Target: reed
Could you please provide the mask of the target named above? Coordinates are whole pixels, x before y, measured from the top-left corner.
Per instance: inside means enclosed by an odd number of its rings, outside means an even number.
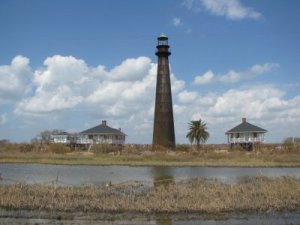
[[[286,149],[284,145],[265,145],[260,149],[252,152],[242,151],[229,151],[225,145],[204,145],[201,150],[197,151],[193,150],[186,145],[178,145],[175,151],[166,149],[159,151],[151,151],[151,145],[126,145],[122,148],[109,145],[103,145],[95,146],[92,152],[82,151],[70,151],[70,148],[63,145],[55,144],[43,145],[0,143],[0,163],[34,163],[88,165],[113,165],[172,166],[232,166],[255,167],[289,167],[300,166],[300,147],[296,144],[291,151],[290,145]]]
[[[40,210],[70,212],[76,211],[91,212],[129,212],[152,213],[183,213],[188,212],[221,214],[226,213],[253,212],[261,212],[300,211],[300,180],[292,177],[270,178],[262,176],[258,176],[253,178],[246,178],[235,184],[228,184],[217,181],[208,181],[200,178],[177,183],[172,182],[168,184],[160,185],[156,185],[150,188],[138,183],[123,185],[101,186],[66,187],[54,185],[49,186],[36,184],[32,185],[26,184],[22,184],[6,185],[0,186],[0,208],[19,210]]]

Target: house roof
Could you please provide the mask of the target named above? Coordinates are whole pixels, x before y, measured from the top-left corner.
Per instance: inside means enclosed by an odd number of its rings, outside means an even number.
[[[61,132],[59,132],[51,135],[54,136],[67,135],[68,135],[70,134],[64,131]]]
[[[110,127],[105,124],[107,123],[103,123],[99,125],[83,131],[79,133],[82,134],[114,134],[121,135],[125,136],[127,134],[124,134],[121,130],[113,128]]]
[[[231,129],[226,132],[226,134],[233,133],[240,133],[251,132],[264,133],[268,131],[266,130],[261,128],[250,123],[246,122],[246,119],[244,117],[242,123]]]

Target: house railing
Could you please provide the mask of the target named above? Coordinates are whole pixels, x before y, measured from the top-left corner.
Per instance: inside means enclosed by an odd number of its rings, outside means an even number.
[[[93,140],[91,139],[78,139],[77,141],[76,139],[76,144],[93,144]]]
[[[70,140],[65,140],[55,139],[51,142],[54,143],[59,143],[66,144],[70,144]]]
[[[125,144],[125,140],[117,139],[106,138],[102,138],[90,139],[86,137],[79,137],[77,138],[73,138],[70,140],[68,139],[56,138],[52,140],[53,143],[57,143],[72,144],[92,144]]]
[[[247,143],[260,142],[264,142],[264,137],[255,137],[257,138],[250,137],[246,138],[248,137],[244,137],[240,138],[229,138],[229,143]]]
[[[124,144],[124,141],[123,140],[119,140],[105,139],[100,139],[96,140],[85,138],[87,139],[84,138],[76,140],[76,144]]]

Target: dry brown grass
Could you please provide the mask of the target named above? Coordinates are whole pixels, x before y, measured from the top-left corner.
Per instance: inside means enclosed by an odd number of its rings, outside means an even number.
[[[216,181],[206,181],[202,179],[197,179],[182,183],[173,183],[151,188],[145,188],[139,184],[107,187],[101,186],[71,187],[62,187],[38,185],[27,185],[21,184],[6,186],[0,186],[0,207],[6,209],[47,210],[66,211],[105,212],[129,212],[156,213],[160,212],[169,213],[189,212],[210,213],[219,214],[217,213],[258,212],[281,211],[285,210],[294,211],[300,211],[300,180],[295,178],[285,177],[273,179],[260,176],[253,178],[248,178],[236,184],[227,184]]]
[[[260,149],[250,152],[243,150],[236,150],[228,151],[225,145],[205,145],[198,151],[191,149],[189,145],[177,145],[176,150],[164,149],[159,149],[153,151],[151,145],[126,145],[122,147],[118,146],[104,145],[97,145],[90,151],[95,154],[84,154],[88,151],[70,151],[70,148],[64,145],[54,144],[47,145],[29,144],[13,144],[6,141],[0,141],[0,163],[37,163],[60,164],[74,164],[97,165],[107,165],[166,166],[231,166],[254,167],[291,167],[300,166],[300,146],[296,145],[291,146],[279,145],[263,145]]]

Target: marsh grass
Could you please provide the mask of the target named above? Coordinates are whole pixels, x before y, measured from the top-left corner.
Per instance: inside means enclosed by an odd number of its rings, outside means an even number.
[[[225,213],[250,212],[293,211],[300,211],[300,180],[295,178],[288,177],[274,178],[269,178],[262,176],[245,178],[235,184],[228,184],[217,181],[208,181],[200,178],[182,182],[156,186],[151,188],[146,188],[141,184],[137,183],[124,185],[102,186],[63,187],[54,185],[50,186],[42,185],[17,184],[0,186],[0,208],[19,210],[37,210],[60,211],[67,212],[71,211],[94,212],[130,212],[153,213],[183,213],[187,212],[212,213],[216,214]]]
[[[255,167],[289,167],[300,166],[300,150],[298,145],[293,145],[293,150],[289,145],[287,148],[283,145],[265,145],[260,149],[255,151],[249,152],[239,150],[229,151],[226,149],[226,145],[204,145],[200,151],[196,151],[190,148],[186,145],[178,145],[175,151],[164,149],[158,149],[155,151],[151,151],[151,145],[126,145],[122,147],[117,146],[105,145],[94,146],[94,150],[85,155],[86,151],[72,151],[67,147],[63,145],[52,144],[48,145],[43,145],[0,143],[0,163],[34,163],[88,165],[118,165],[153,166],[232,166]]]

